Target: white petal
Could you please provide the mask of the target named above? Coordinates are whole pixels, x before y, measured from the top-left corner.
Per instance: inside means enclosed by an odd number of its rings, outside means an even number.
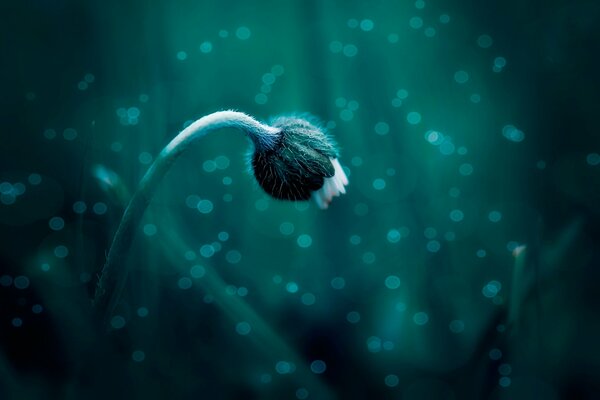
[[[332,197],[336,195],[337,191],[333,181],[331,178],[325,178],[324,186],[325,192],[326,193],[329,200],[330,202],[332,198]]]
[[[317,206],[321,209],[326,209],[327,207],[327,206],[323,201],[319,193],[319,191],[315,192],[313,192],[312,195],[313,198],[317,204]]]
[[[344,185],[339,176],[335,175],[334,176],[336,186],[338,190],[341,194],[345,194],[346,192]]]
[[[316,193],[318,193],[326,209],[329,204],[330,201],[327,192],[326,192],[324,187],[323,187]]]
[[[348,179],[341,165],[337,159],[331,159],[331,161],[334,167],[335,173],[335,175],[339,177],[343,185],[348,185],[349,183]]]
[[[324,179],[323,186],[318,190],[313,192],[312,196],[320,209],[327,209],[333,198],[346,193],[345,186],[348,185],[348,179],[339,162],[337,159],[329,159],[334,167],[334,176]]]

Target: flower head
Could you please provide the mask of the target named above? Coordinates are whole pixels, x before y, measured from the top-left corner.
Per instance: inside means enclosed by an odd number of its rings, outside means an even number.
[[[270,146],[255,146],[250,162],[252,170],[259,184],[266,193],[275,198],[285,200],[308,200],[312,197],[321,209],[327,208],[333,197],[344,193],[348,180],[338,160],[339,152],[333,139],[315,124],[306,118],[294,117],[278,117],[272,121],[271,126],[277,129],[276,138]]]

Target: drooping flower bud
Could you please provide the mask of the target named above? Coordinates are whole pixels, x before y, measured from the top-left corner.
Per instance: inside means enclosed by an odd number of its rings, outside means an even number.
[[[321,128],[307,118],[285,116],[276,118],[269,125],[279,130],[277,137],[272,146],[255,147],[251,160],[251,166],[258,183],[265,192],[276,199],[287,200],[307,200],[313,197],[321,209],[327,208],[333,197],[345,192],[344,186],[348,184],[347,178],[337,159],[340,154],[333,139]]]

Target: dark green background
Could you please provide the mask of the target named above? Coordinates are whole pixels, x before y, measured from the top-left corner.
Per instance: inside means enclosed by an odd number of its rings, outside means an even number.
[[[108,1],[28,0],[1,4],[0,186],[0,397],[5,398],[368,399],[591,399],[599,396],[600,358],[598,309],[600,180],[597,61],[600,6],[594,1],[245,1]],[[152,157],[189,121],[218,110],[234,108],[264,120],[282,113],[308,112],[321,119],[338,141],[350,183],[347,193],[322,212],[313,204],[278,203],[262,193],[245,167],[246,140],[235,130],[223,130],[205,138],[173,167],[148,210],[127,261],[132,270],[110,334],[99,328],[90,306],[96,280],[123,210]],[[310,371],[316,359],[326,363],[325,373]],[[430,143],[432,130],[444,136],[446,144]],[[507,125],[515,126],[518,142],[506,137]],[[506,67],[493,71],[496,57],[505,57]],[[480,47],[482,34],[493,38],[491,46]],[[418,124],[408,122],[411,111],[422,115]],[[88,208],[81,214],[73,209],[82,200]],[[411,18],[420,17],[424,25],[411,27]],[[401,88],[409,93],[400,103],[396,98]],[[460,71],[467,71],[469,80],[460,82]]]

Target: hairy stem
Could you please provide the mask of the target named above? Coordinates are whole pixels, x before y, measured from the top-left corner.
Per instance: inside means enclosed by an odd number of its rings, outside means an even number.
[[[99,314],[104,314],[104,323],[107,324],[118,302],[126,280],[128,270],[126,261],[126,257],[137,229],[145,211],[152,199],[158,186],[177,158],[186,151],[201,137],[214,130],[229,127],[238,128],[247,134],[257,148],[268,148],[273,146],[277,139],[279,130],[261,123],[244,113],[232,111],[219,111],[203,117],[194,122],[177,135],[159,154],[140,182],[124,213],[114,237],[98,282],[93,303]]]

